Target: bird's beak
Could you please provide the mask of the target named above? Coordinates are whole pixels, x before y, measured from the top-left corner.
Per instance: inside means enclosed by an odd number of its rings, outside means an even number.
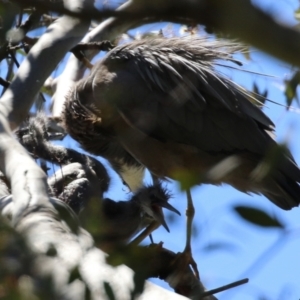
[[[181,215],[180,212],[167,202],[165,201],[160,201],[156,203],[153,204],[159,205],[159,206],[167,209],[171,211],[177,213],[175,214]]]
[[[181,215],[180,212],[167,202],[159,201],[155,202],[157,203],[152,203],[153,218],[158,222],[169,232],[171,232],[170,231],[165,220],[164,215],[162,208],[163,207],[178,214],[179,215]]]
[[[153,205],[153,209],[152,207],[153,213],[153,217],[155,220],[156,221],[160,224],[169,232],[170,232],[170,231],[165,220],[164,215],[164,214],[161,207],[157,205]]]

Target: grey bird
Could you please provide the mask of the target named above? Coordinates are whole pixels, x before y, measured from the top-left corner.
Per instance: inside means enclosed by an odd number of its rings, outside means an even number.
[[[157,225],[154,229],[161,225],[169,232],[168,226],[165,220],[162,208],[165,208],[180,215],[179,211],[172,206],[168,202],[171,197],[167,190],[159,184],[144,186],[137,190],[128,201],[115,201],[107,198],[103,199],[103,193],[107,191],[109,186],[109,178],[105,167],[95,159],[89,156],[79,153],[74,150],[51,144],[48,140],[52,133],[49,133],[47,125],[49,121],[45,114],[40,113],[35,117],[30,118],[23,128],[16,133],[20,141],[33,156],[61,165],[60,169],[48,179],[48,183],[54,196],[66,203],[78,214],[87,206],[91,199],[98,200],[100,208],[102,220],[103,243],[108,244],[122,244],[126,243],[134,236],[153,222]],[[140,239],[147,236],[143,234]]]
[[[118,46],[109,52],[102,60],[95,64],[90,74],[78,82],[68,95],[62,117],[67,131],[87,151],[107,158],[126,183],[134,190],[141,184],[142,173],[145,166],[156,178],[171,178],[180,181],[188,176],[193,183],[229,184],[241,192],[262,194],[282,209],[288,210],[300,204],[300,171],[289,151],[283,152],[271,136],[275,125],[252,101],[259,103],[252,94],[230,80],[216,70],[217,65],[228,66],[228,62],[239,63],[231,56],[242,47],[234,43],[195,37],[193,38],[157,38],[141,40]],[[188,191],[188,226],[185,253],[191,253],[190,247],[191,221],[194,212],[190,195]]]
[[[106,198],[102,200],[102,213],[103,221],[102,223],[103,233],[101,237],[101,243],[105,249],[109,244],[121,244],[128,243],[133,237],[146,228],[153,222],[161,225],[169,232],[168,226],[165,220],[162,208],[165,208],[180,215],[180,212],[177,210],[169,203],[170,195],[167,190],[163,188],[160,184],[154,184],[156,185],[145,186],[141,188],[127,201],[116,201]],[[143,236],[144,239],[150,232]]]
[[[71,91],[66,102],[63,117],[68,132],[86,151],[108,158],[126,182],[125,171],[130,168],[132,173],[146,166],[154,174],[161,178],[167,177],[178,179],[181,174],[194,174],[199,182],[215,184],[227,183],[239,190],[245,192],[261,193],[278,206],[287,210],[300,204],[300,171],[290,153],[281,155],[281,159],[273,162],[272,171],[266,172],[267,164],[264,159],[277,145],[271,136],[275,124],[258,108],[248,100],[254,96],[215,70],[215,65],[223,64],[227,61],[235,62],[231,55],[240,47],[235,44],[221,41],[211,41],[200,37],[194,38],[148,39],[134,42],[116,47],[94,66],[89,76],[79,81]]]

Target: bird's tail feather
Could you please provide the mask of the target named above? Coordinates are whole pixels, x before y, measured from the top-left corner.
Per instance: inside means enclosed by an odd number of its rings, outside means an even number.
[[[264,183],[264,191],[261,193],[264,195],[275,204],[281,208],[285,210],[289,210],[294,207],[299,206],[300,202],[300,189],[299,180],[295,180],[295,175],[296,177],[300,176],[300,169],[297,168],[298,174],[295,171],[295,164],[289,173],[283,172],[280,170],[276,172],[276,174],[271,175],[269,181]]]

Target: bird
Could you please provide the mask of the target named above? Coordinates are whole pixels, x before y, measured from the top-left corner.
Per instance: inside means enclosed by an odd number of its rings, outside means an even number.
[[[101,237],[101,243],[105,248],[112,243],[123,244],[128,243],[135,236],[144,229],[148,227],[152,223],[156,223],[163,226],[168,232],[170,232],[169,228],[165,220],[162,208],[165,208],[179,215],[181,213],[169,203],[170,195],[167,189],[163,188],[161,184],[155,184],[153,185],[143,186],[134,193],[128,201],[117,201],[107,198],[103,199],[101,206],[103,221],[103,233]],[[147,231],[146,234],[139,235],[137,240],[133,240],[136,244],[140,242],[152,232]],[[155,225],[152,230],[158,228]]]
[[[245,193],[262,194],[280,208],[288,210],[300,204],[300,171],[291,153],[278,145],[273,137],[275,126],[268,116],[258,107],[259,101],[251,93],[235,83],[217,70],[216,66],[232,67],[230,63],[241,65],[232,55],[243,48],[238,43],[196,36],[184,38],[180,37],[166,38],[160,37],[135,41],[120,45],[110,51],[94,65],[89,75],[76,83],[67,96],[61,118],[67,131],[85,150],[108,159],[111,164],[131,189],[136,189],[141,183],[140,179],[146,167],[156,178],[163,179],[169,178],[181,181],[188,176],[194,184],[207,183],[215,185],[228,184]],[[190,195],[188,192],[188,208],[191,220],[194,213]]]
[[[128,201],[115,201],[108,198],[104,198],[104,194],[109,188],[110,179],[105,167],[97,160],[89,156],[67,148],[50,143],[50,139],[57,136],[54,132],[49,132],[48,124],[50,120],[43,112],[38,112],[36,116],[30,118],[16,133],[19,140],[24,147],[36,158],[44,159],[50,162],[60,165],[61,168],[48,178],[51,195],[69,205],[75,214],[79,215],[86,207],[91,199],[97,200],[100,208],[100,214],[102,218],[101,226],[101,244],[103,248],[115,244],[123,244],[127,243],[138,233],[153,223],[147,232],[138,236],[137,242],[139,242],[148,235],[161,224],[169,233],[169,228],[165,220],[162,208],[165,208],[180,215],[180,212],[168,203],[171,196],[167,189],[162,187],[160,183],[141,187],[132,195]]]
[[[60,168],[51,176],[47,179],[50,195],[58,198],[68,204],[74,211],[77,214],[84,209],[89,199],[96,197],[103,198],[104,193],[108,191],[110,184],[110,177],[104,165],[99,161],[91,156],[80,153],[76,150],[67,148],[63,146],[53,144],[49,141],[61,138],[61,134],[54,131],[51,127],[51,119],[44,112],[40,111],[36,115],[29,118],[15,133],[19,141],[31,155],[34,159],[44,160],[52,164],[58,165]],[[45,162],[45,173],[49,170]]]
[[[68,134],[74,139],[79,142],[80,146],[86,151],[94,155],[98,156],[100,155],[106,159],[121,178],[124,184],[126,184],[132,192],[137,191],[143,184],[143,180],[145,173],[145,167],[132,156],[120,143],[114,136],[112,131],[109,127],[104,129],[100,122],[99,124],[95,115],[79,101],[73,101],[73,96],[72,91],[67,96],[61,118],[61,121]]]

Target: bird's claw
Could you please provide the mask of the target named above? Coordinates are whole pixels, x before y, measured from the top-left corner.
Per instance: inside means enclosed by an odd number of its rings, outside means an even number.
[[[185,251],[181,253],[180,251],[177,255],[177,256],[174,261],[175,268],[178,270],[178,280],[180,280],[180,274],[183,274],[184,272],[183,270],[187,267],[191,267],[192,270],[195,277],[199,280],[200,280],[200,277],[196,261],[193,258],[191,251],[187,250],[187,252],[185,249]]]

